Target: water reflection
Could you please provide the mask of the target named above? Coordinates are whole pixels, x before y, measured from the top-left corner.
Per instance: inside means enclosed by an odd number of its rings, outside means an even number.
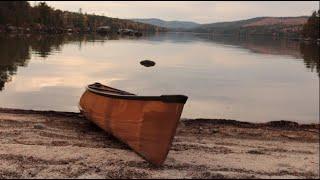
[[[75,43],[79,45],[79,48],[81,48],[82,44],[87,42],[96,43],[103,43],[108,40],[119,40],[120,36],[116,35],[102,36],[93,34],[91,35],[34,35],[22,36],[16,35],[0,36],[0,90],[3,90],[5,83],[9,82],[16,73],[19,66],[26,66],[30,57],[30,53],[35,53],[40,57],[45,58],[51,54],[60,52],[64,44]],[[136,39],[132,37],[128,39]]]
[[[301,54],[299,52],[299,43],[294,41],[290,41],[283,39],[273,39],[269,37],[237,37],[229,36],[231,37],[223,37],[217,36],[213,37],[214,36],[207,38],[217,43],[236,46],[247,49],[254,53],[266,54],[277,55],[289,55],[296,58],[301,58]]]
[[[10,81],[12,76],[16,74],[18,66],[26,66],[29,59],[30,59],[29,48],[30,44],[26,38],[16,38],[4,37],[0,37],[0,90],[4,90],[3,89],[6,83]]]
[[[320,78],[320,62],[319,49],[320,47],[314,44],[301,44],[300,49],[301,55],[302,53],[303,59],[305,64],[308,69],[312,69],[310,70],[313,71],[315,70],[318,74]]]
[[[0,37],[0,91],[0,106],[22,108],[76,111],[78,100],[86,84],[96,81],[100,81],[112,86],[139,94],[151,95],[183,93],[190,97],[183,117],[229,118],[250,121],[278,120],[280,119],[313,121],[318,119],[318,102],[313,99],[318,99],[317,88],[318,75],[314,80],[314,70],[319,75],[319,52],[317,46],[285,41],[262,38],[250,38],[216,37],[206,34],[167,33],[169,34],[152,35],[139,38],[112,36],[87,35],[83,36],[66,35],[56,36],[45,35],[22,37]],[[140,67],[139,61],[145,58],[155,60],[158,65],[150,69]],[[305,70],[312,71],[313,73],[304,72]],[[304,97],[298,95],[308,94]]]

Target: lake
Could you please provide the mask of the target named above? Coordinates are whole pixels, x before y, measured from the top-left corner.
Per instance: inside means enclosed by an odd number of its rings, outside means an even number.
[[[260,37],[251,38],[217,37],[207,34],[173,33],[166,33],[145,36],[138,38],[131,37],[87,35],[57,35],[17,36],[9,35],[0,37],[0,107],[42,110],[73,111],[78,112],[78,101],[87,84],[98,82],[136,94],[143,95],[183,94],[189,97],[182,115],[185,118],[218,118],[254,122],[263,122],[277,120],[289,120],[301,123],[315,123],[319,121],[319,47],[309,44],[301,44],[297,42]],[[148,68],[140,65],[140,60],[149,59],[155,61],[157,65]]]

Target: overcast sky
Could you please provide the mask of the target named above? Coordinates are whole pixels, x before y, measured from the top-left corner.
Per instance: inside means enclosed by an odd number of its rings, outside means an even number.
[[[74,2],[58,1],[51,1],[47,4],[57,9],[72,11],[77,11],[81,8],[82,12],[93,13],[112,17],[125,18],[159,18],[165,20],[182,20],[193,21],[201,23],[207,23],[238,20],[262,16],[293,16],[310,15],[313,10],[319,9],[319,1],[279,1],[269,2],[265,1],[255,2],[246,1],[242,2],[235,1],[231,2],[226,2],[220,1],[216,2],[204,1],[166,1],[168,2],[160,1],[114,1],[105,2],[101,1]],[[33,0],[30,4],[34,4]]]

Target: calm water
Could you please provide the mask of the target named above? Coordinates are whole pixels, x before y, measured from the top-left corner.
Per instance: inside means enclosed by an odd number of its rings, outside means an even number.
[[[143,95],[182,94],[189,96],[182,117],[191,118],[222,118],[256,122],[262,122],[274,120],[292,120],[303,123],[318,122],[319,118],[319,50],[314,46],[285,41],[259,38],[244,39],[221,37],[213,37],[209,35],[169,33],[138,38],[87,36],[56,36],[0,37],[0,107],[46,110],[78,111],[77,103],[86,85],[97,81],[130,92]],[[156,66],[149,68],[141,66],[138,62],[145,59],[150,59],[156,62]]]

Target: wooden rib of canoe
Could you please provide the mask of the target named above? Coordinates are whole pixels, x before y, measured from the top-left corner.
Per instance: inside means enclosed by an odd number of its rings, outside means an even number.
[[[188,97],[183,95],[142,96],[138,96],[131,93],[106,86],[96,82],[95,84],[89,85],[80,100],[79,107],[81,112],[90,120],[109,133],[110,133],[121,141],[127,144],[137,153],[150,162],[156,165],[161,165],[165,160],[170,149],[183,108],[184,105]]]

